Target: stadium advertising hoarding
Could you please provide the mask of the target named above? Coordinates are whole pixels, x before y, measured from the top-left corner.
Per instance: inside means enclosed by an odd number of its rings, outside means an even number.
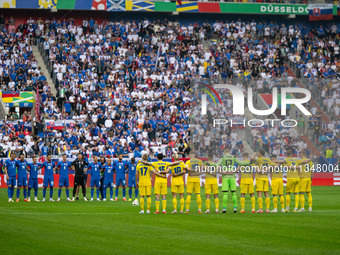
[[[309,8],[308,4],[278,4],[256,3],[231,3],[184,1],[180,3],[159,1],[142,1],[120,0],[45,0],[18,0],[14,1],[4,0],[0,4],[0,8],[38,9],[49,9],[72,10],[95,10],[115,12],[134,11],[141,11],[148,12],[152,11],[159,12],[195,12],[218,13],[260,14],[291,15],[309,15]],[[337,16],[337,5],[333,5],[333,14]]]
[[[240,5],[235,3],[220,3],[221,11],[223,13],[234,13],[257,14],[273,14],[288,15],[292,14],[301,15],[308,15],[308,5],[281,4],[260,4],[254,3],[244,4]]]

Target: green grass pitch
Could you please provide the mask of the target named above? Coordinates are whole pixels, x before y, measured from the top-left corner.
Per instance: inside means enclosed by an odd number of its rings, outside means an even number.
[[[167,215],[138,215],[140,208],[132,206],[132,202],[125,202],[121,200],[117,202],[87,202],[83,201],[69,202],[65,201],[65,190],[61,202],[38,202],[24,203],[22,197],[20,203],[7,203],[7,189],[0,189],[0,246],[1,254],[137,254],[300,254],[340,254],[340,187],[313,187],[313,213],[300,213],[250,214],[250,198],[246,196],[246,214],[232,213],[231,197],[227,214],[218,214],[212,213],[208,215],[197,213],[196,199],[193,195],[190,215],[171,215],[172,207],[172,201],[170,193],[168,194]],[[205,199],[203,191],[202,198],[202,209],[205,210]],[[39,189],[39,199],[42,199],[42,189]],[[151,210],[154,213],[154,195]],[[54,199],[57,195],[57,189],[54,190]],[[291,208],[295,201],[292,195]],[[210,208],[214,209],[213,198]],[[222,200],[221,192],[218,197]],[[220,209],[223,204],[220,200]]]

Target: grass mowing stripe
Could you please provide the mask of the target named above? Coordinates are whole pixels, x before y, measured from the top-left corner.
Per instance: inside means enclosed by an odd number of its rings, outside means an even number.
[[[120,201],[116,202],[87,202],[83,201],[67,202],[63,191],[62,202],[26,203],[22,202],[22,197],[19,203],[7,203],[7,190],[0,188],[0,233],[3,237],[0,241],[0,248],[10,254],[58,254],[62,253],[83,254],[101,253],[106,254],[175,254],[214,254],[218,253],[263,254],[337,254],[340,243],[337,237],[340,233],[338,226],[340,225],[340,187],[313,187],[313,213],[275,213],[251,214],[250,196],[246,196],[246,214],[233,214],[231,199],[228,204],[228,214],[198,214],[195,195],[193,198],[189,215],[138,215],[140,208],[132,206],[131,202]],[[168,213],[172,211],[172,198],[169,191],[167,207]],[[203,211],[205,207],[204,191],[202,192]],[[153,195],[151,213],[155,210]],[[294,196],[291,196],[291,209],[294,204]],[[223,198],[220,193],[220,207]],[[305,209],[309,208],[306,199]],[[39,190],[39,199],[41,199],[41,190]],[[210,210],[214,208],[213,201]]]

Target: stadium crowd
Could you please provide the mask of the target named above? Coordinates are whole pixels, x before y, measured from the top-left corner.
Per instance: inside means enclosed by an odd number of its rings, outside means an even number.
[[[36,20],[30,18],[27,23],[19,26],[15,32],[12,27],[5,28],[0,36],[9,42],[12,55],[3,51],[2,64],[3,74],[14,64],[15,72],[8,73],[8,82],[4,81],[5,75],[1,75],[4,90],[18,89],[27,90],[38,85],[41,93],[43,117],[47,119],[62,120],[74,120],[76,124],[66,127],[65,132],[50,130],[38,133],[46,138],[44,142],[37,138],[34,144],[41,148],[46,147],[42,153],[63,154],[71,155],[83,151],[88,156],[94,155],[103,156],[121,154],[138,156],[143,152],[155,148],[154,154],[160,151],[169,156],[176,150],[185,158],[190,150],[187,145],[190,133],[189,125],[190,109],[190,82],[203,81],[208,78],[214,81],[223,81],[236,84],[244,89],[250,86],[255,87],[257,93],[270,92],[271,88],[288,86],[291,82],[285,62],[287,59],[296,63],[309,79],[317,77],[338,79],[339,70],[337,45],[339,41],[338,29],[336,25],[308,29],[303,24],[289,25],[270,22],[215,21],[215,23],[191,24],[180,23],[176,21],[152,21],[145,19],[140,22],[128,20],[123,20],[114,22],[104,21],[100,23],[93,19],[85,19],[79,25],[73,20],[40,19]],[[307,146],[297,138],[302,135],[295,130],[265,130],[253,131],[255,139],[254,147],[261,146],[273,153],[282,140],[298,144],[299,151]],[[308,129],[312,129],[317,142],[330,145],[339,153],[339,123],[322,124],[317,114],[311,120]],[[29,46],[33,39],[39,41],[49,62],[58,92],[57,99],[52,96],[43,73],[39,72]],[[335,82],[326,89],[324,83],[316,82],[315,85],[323,91],[325,105],[338,116],[338,106],[339,90]],[[235,153],[243,148],[238,136],[234,141],[229,137],[226,145],[236,147]],[[32,148],[26,140],[19,141],[28,153]],[[3,139],[4,149],[8,153],[8,142]],[[228,103],[230,95],[222,99]]]

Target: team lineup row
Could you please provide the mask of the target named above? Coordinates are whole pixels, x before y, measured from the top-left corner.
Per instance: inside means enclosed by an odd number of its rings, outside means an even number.
[[[35,201],[38,201],[37,197],[38,189],[38,171],[44,167],[43,192],[43,201],[45,201],[46,193],[46,189],[50,186],[50,201],[53,201],[54,171],[59,173],[59,182],[58,201],[60,201],[62,186],[66,189],[67,200],[71,201],[69,194],[69,170],[74,170],[74,179],[73,200],[75,200],[75,194],[78,198],[79,187],[81,187],[83,192],[84,200],[87,200],[86,195],[86,191],[87,173],[91,174],[90,184],[91,188],[91,200],[93,200],[94,192],[95,187],[97,190],[97,200],[99,200],[99,193],[101,187],[102,189],[102,197],[105,202],[106,198],[106,190],[110,187],[110,197],[113,201],[113,189],[116,185],[116,202],[118,199],[118,189],[120,185],[123,189],[123,200],[126,201],[125,195],[126,177],[127,172],[129,175],[128,184],[130,188],[129,193],[131,200],[132,187],[136,187],[136,182],[135,180],[137,163],[133,157],[129,162],[122,160],[122,155],[120,155],[118,160],[113,163],[110,157],[103,163],[99,162],[97,156],[94,157],[92,163],[88,163],[85,159],[82,154],[78,154],[78,158],[72,162],[68,162],[66,154],[62,156],[62,160],[55,164],[49,154],[45,163],[38,163],[36,157],[33,158],[33,163],[29,163],[24,159],[24,155],[20,155],[20,160],[15,160],[15,155],[13,154],[10,159],[6,160],[4,167],[8,188],[8,192],[9,202],[14,202],[12,198],[14,194],[14,187],[17,186],[17,201],[19,203],[20,189],[23,188],[25,201],[29,202],[31,189],[35,189]],[[116,175],[116,181],[114,185],[113,176],[114,172]],[[135,191],[135,197],[138,197],[138,188]],[[27,176],[27,170],[29,173],[29,182]]]
[[[172,173],[171,191],[173,195],[173,213],[177,213],[177,196],[179,193],[180,199],[180,213],[184,213],[184,181],[182,175],[188,173],[186,196],[186,213],[189,213],[191,201],[191,195],[194,193],[197,199],[198,213],[202,213],[202,201],[200,193],[200,180],[199,175],[204,173],[196,170],[204,166],[234,166],[236,163],[241,171],[241,196],[240,200],[241,206],[241,213],[245,213],[245,195],[249,192],[251,199],[252,213],[255,213],[255,204],[253,174],[256,174],[256,187],[258,206],[258,213],[263,213],[263,200],[262,196],[264,193],[265,199],[266,212],[270,212],[269,183],[268,174],[261,169],[282,164],[286,164],[291,170],[293,165],[305,167],[304,171],[287,171],[287,184],[284,199],[284,188],[282,172],[272,172],[271,192],[273,197],[274,208],[271,212],[278,212],[278,201],[280,201],[282,212],[289,212],[290,208],[290,194],[294,192],[295,198],[295,203],[294,212],[304,212],[305,194],[307,194],[309,206],[309,211],[312,211],[311,181],[312,173],[306,170],[311,167],[312,161],[302,154],[303,159],[292,158],[289,151],[286,160],[276,160],[263,157],[265,151],[261,150],[250,158],[246,152],[244,155],[244,160],[240,161],[228,151],[217,163],[206,161],[192,157],[185,164],[176,157],[174,162],[171,163],[162,161],[162,155],[158,155],[158,161],[151,163],[146,161],[148,155],[143,155],[143,158],[137,166],[137,182],[139,186],[140,194],[140,203],[141,209],[140,214],[144,214],[145,203],[144,199],[147,198],[147,213],[150,213],[151,199],[151,187],[150,174],[154,173],[156,176],[154,187],[155,201],[156,210],[155,214],[159,214],[160,202],[160,198],[162,198],[163,213],[166,214],[166,209],[167,181],[165,175],[159,177],[159,173]],[[206,213],[210,213],[210,200],[211,194],[213,194],[215,203],[215,212],[219,213],[219,206],[217,174],[222,174],[223,207],[221,213],[226,213],[228,198],[228,192],[231,191],[234,214],[237,212],[236,179],[234,172],[210,172],[209,167],[204,171],[205,175]],[[255,163],[258,167],[256,173],[251,172]],[[298,211],[299,201],[302,208]],[[284,205],[286,199],[286,208]]]
[[[135,190],[135,198],[137,203],[138,191],[140,192],[141,215],[144,213],[144,198],[147,197],[147,213],[150,213],[151,199],[151,174],[155,174],[154,192],[155,196],[156,214],[159,214],[160,200],[162,198],[163,213],[166,213],[166,206],[167,184],[166,174],[171,173],[172,177],[171,190],[173,197],[173,213],[177,213],[177,195],[180,195],[180,212],[184,213],[184,182],[182,174],[188,173],[186,197],[186,213],[189,213],[192,192],[196,194],[198,208],[198,212],[202,213],[202,201],[200,193],[200,176],[204,172],[196,171],[206,165],[205,173],[206,179],[205,183],[206,205],[206,213],[210,213],[210,197],[212,192],[215,200],[215,211],[219,213],[218,183],[216,176],[222,174],[223,208],[221,212],[225,214],[228,200],[228,191],[231,191],[234,212],[237,212],[236,180],[234,171],[224,172],[209,171],[210,167],[238,165],[237,169],[241,172],[241,180],[240,184],[241,192],[241,213],[244,213],[245,194],[249,193],[251,198],[252,212],[255,212],[255,204],[253,175],[256,175],[256,188],[259,213],[263,212],[263,193],[265,197],[266,212],[269,212],[270,203],[269,192],[269,182],[268,175],[265,169],[271,166],[286,165],[292,170],[292,166],[303,166],[304,171],[287,171],[286,202],[286,208],[284,208],[284,189],[282,172],[272,172],[271,193],[273,197],[274,208],[272,212],[278,212],[278,199],[280,203],[282,212],[289,211],[290,201],[290,193],[295,193],[295,204],[294,211],[298,211],[299,199],[301,204],[300,211],[304,211],[305,193],[307,194],[310,212],[312,208],[311,184],[312,172],[306,170],[312,166],[311,160],[306,158],[298,159],[289,157],[282,161],[263,157],[265,152],[261,150],[250,158],[244,153],[244,160],[240,161],[228,152],[216,163],[209,161],[203,161],[193,157],[185,163],[175,156],[175,161],[170,163],[163,161],[163,155],[159,153],[157,162],[147,162],[148,155],[144,154],[142,160],[137,163],[133,157],[130,162],[123,161],[121,156],[113,164],[109,158],[104,164],[98,162],[98,158],[94,157],[93,163],[87,164],[80,153],[78,159],[71,163],[66,161],[66,156],[55,166],[48,155],[47,161],[42,164],[37,163],[37,159],[33,157],[33,163],[28,164],[22,155],[17,162],[13,157],[5,162],[5,173],[7,177],[9,202],[13,202],[14,189],[16,178],[16,169],[18,169],[17,182],[17,201],[19,201],[20,187],[24,188],[25,201],[30,201],[30,189],[35,188],[35,200],[38,201],[37,197],[38,187],[37,175],[38,169],[45,167],[43,191],[43,201],[45,201],[46,189],[50,186],[50,201],[53,201],[53,170],[58,170],[60,174],[59,183],[58,200],[60,202],[61,188],[66,187],[67,200],[72,201],[69,197],[69,188],[68,171],[71,167],[75,172],[73,197],[75,201],[75,194],[79,191],[78,186],[82,187],[84,199],[86,201],[86,173],[91,173],[91,202],[93,198],[95,186],[97,190],[97,200],[99,200],[99,189],[101,185],[101,172],[103,176],[103,188],[102,199],[106,202],[106,190],[110,187],[110,198],[113,202],[113,189],[116,185],[116,200],[117,202],[119,185],[123,188],[123,200],[126,201],[125,194],[126,179],[124,174],[129,173],[128,181],[130,200],[133,187]],[[27,196],[27,169],[30,173],[30,178],[28,184],[28,200]],[[113,173],[116,173],[116,183],[113,182]],[[257,169],[254,174],[253,169]]]

